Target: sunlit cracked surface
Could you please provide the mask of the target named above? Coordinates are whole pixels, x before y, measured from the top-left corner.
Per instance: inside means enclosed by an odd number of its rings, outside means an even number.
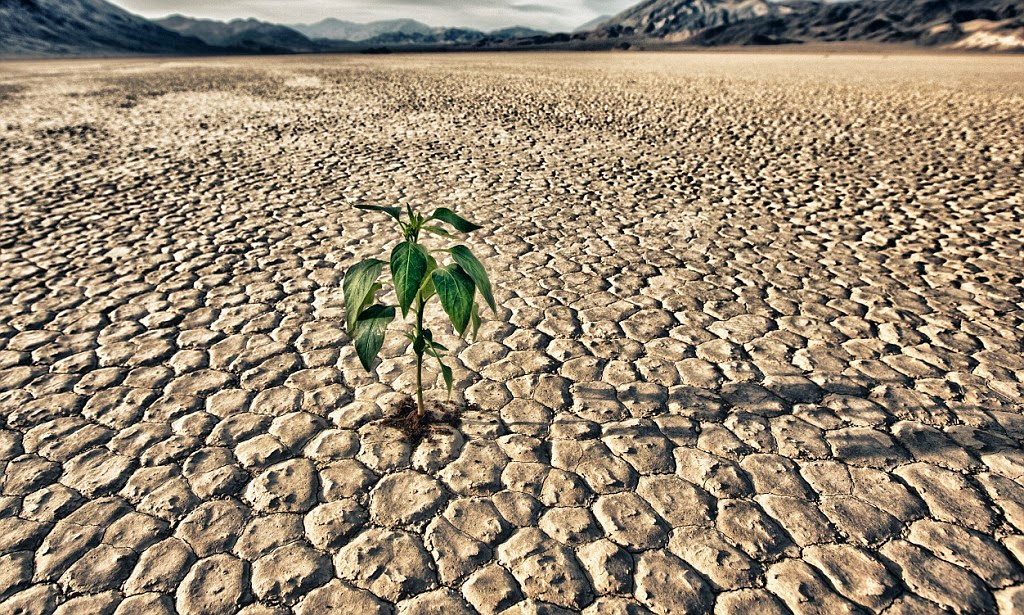
[[[1024,607],[1024,302],[1022,298],[1024,58],[959,56],[530,55],[9,63],[0,70],[0,613],[329,613],[601,613],[1020,612]],[[379,421],[414,384],[397,324],[375,377],[362,372],[343,331],[341,275],[356,260],[388,253],[395,236],[383,217],[350,208],[354,201],[452,207],[487,227],[469,242],[490,268],[500,306],[471,347],[448,336],[461,397],[481,408],[414,448]]]

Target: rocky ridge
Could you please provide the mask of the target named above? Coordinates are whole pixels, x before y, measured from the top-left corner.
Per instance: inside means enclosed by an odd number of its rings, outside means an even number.
[[[196,38],[180,35],[102,0],[0,0],[0,56],[28,56],[162,54],[211,54],[215,49]]]
[[[1019,0],[953,0],[946,2],[891,0],[859,0],[852,2],[826,2],[807,0],[785,0],[778,2],[763,0],[648,0],[600,24],[590,34],[591,39],[616,38],[685,43],[705,46],[787,44],[806,42],[839,42],[906,43],[928,46],[949,46],[964,49],[1024,50],[1024,4]]]

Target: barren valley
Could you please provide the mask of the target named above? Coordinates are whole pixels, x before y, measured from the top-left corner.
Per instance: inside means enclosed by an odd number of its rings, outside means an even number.
[[[662,54],[470,54],[0,62],[0,613],[148,614],[481,613],[975,613],[1024,611],[1024,59],[1014,56],[725,52]],[[499,304],[472,345],[450,336],[458,401],[473,404],[456,427],[444,427],[416,446],[381,420],[414,386],[402,336],[391,335],[375,377],[362,371],[344,329],[342,275],[349,264],[391,252],[377,237],[390,229],[385,216],[352,208],[355,202],[448,207],[485,226],[469,243],[489,269]],[[431,398],[444,400],[443,384],[434,372]]]

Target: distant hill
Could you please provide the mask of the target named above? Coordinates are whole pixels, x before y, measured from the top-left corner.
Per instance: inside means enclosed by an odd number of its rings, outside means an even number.
[[[487,37],[493,39],[517,39],[548,36],[550,32],[526,27],[516,26],[491,31],[487,33]]]
[[[292,28],[251,19],[238,19],[226,22],[204,19],[197,19],[179,15],[174,15],[169,17],[153,20],[156,24],[183,35],[197,38],[211,46],[235,49],[239,51],[258,53],[307,52],[320,51],[321,47],[305,36]]]
[[[102,0],[0,0],[0,56],[121,55],[146,54],[165,54],[172,55],[213,53],[217,51],[198,39],[173,32]]]
[[[897,43],[977,49],[1024,50],[1024,0],[858,0],[851,2],[818,2],[810,0],[782,0],[774,3],[764,0],[646,0],[599,25],[589,36],[596,39],[617,38],[679,42],[701,45],[739,45],[814,42],[856,42]]]
[[[297,24],[290,27],[311,39],[319,39],[361,42],[384,34],[423,35],[432,34],[433,28],[420,22],[410,19],[403,19],[379,21],[364,24],[329,18],[311,25]]]
[[[406,19],[379,21],[363,24],[335,19],[326,19],[315,24],[290,26],[312,39],[323,41],[345,41],[367,45],[467,45],[485,41],[495,41],[535,37],[549,35],[544,31],[522,27],[512,27],[486,32],[469,28],[447,27],[432,27],[414,20]]]
[[[386,32],[360,42],[375,45],[436,45],[469,44],[475,43],[486,38],[486,34],[478,30],[459,28],[434,28],[426,33]]]

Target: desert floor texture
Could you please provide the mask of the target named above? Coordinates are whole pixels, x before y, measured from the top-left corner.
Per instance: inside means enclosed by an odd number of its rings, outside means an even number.
[[[1024,263],[1024,58],[971,56],[611,54],[593,55],[482,55],[38,62],[0,66],[0,613],[358,614],[559,613],[1019,613],[1024,607]],[[456,387],[477,408],[415,447],[381,422],[414,380],[396,323],[376,378],[361,370],[342,327],[342,272],[360,258],[389,254],[395,237],[385,217],[352,209],[359,202],[450,207],[487,226],[469,241],[490,269],[500,306],[472,346],[444,337],[457,356]],[[434,371],[432,398],[444,398]]]

